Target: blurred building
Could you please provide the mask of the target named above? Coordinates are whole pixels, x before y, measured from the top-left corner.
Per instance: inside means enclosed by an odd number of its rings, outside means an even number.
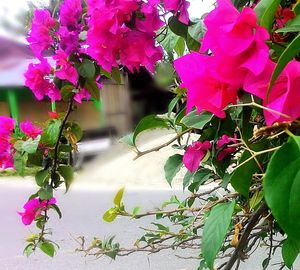
[[[51,104],[49,100],[37,102],[30,90],[24,87],[24,77],[23,75],[27,68],[28,64],[36,61],[28,45],[1,37],[0,38],[0,115],[5,115],[10,116],[19,121],[26,120],[43,123],[48,119],[48,112],[51,111]],[[132,126],[132,119],[130,101],[130,96],[126,77],[124,77],[120,85],[112,80],[105,80],[101,92],[101,101],[83,101],[82,105],[78,106],[71,116],[71,120],[78,122],[86,132],[90,131],[110,129],[116,131],[117,134],[123,134],[131,130]],[[55,104],[58,112],[64,112],[69,105],[62,101]]]

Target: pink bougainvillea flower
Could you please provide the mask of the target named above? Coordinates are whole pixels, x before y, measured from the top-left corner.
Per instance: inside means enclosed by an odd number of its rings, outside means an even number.
[[[34,124],[30,121],[24,121],[20,123],[20,130],[27,136],[34,139],[39,135],[42,133],[42,129],[37,126],[33,125]]]
[[[24,207],[23,205],[24,211],[25,212],[19,212],[19,216],[20,215],[22,219],[22,223],[25,225],[30,225],[36,217],[40,215],[42,211],[46,210],[51,205],[52,205],[56,204],[56,199],[54,198],[49,199],[51,200],[45,200],[41,201],[37,198],[34,198],[25,203]]]
[[[82,10],[81,0],[64,0],[60,7],[60,10],[59,17],[61,25],[67,27],[67,29],[71,31],[76,30],[78,29],[80,18],[81,18]]]
[[[164,0],[164,5],[165,9],[174,12],[176,16],[179,12],[179,21],[185,24],[188,24],[189,22],[189,18],[188,9],[190,4],[188,1],[184,0]]]
[[[2,152],[0,150],[0,169],[5,169],[12,168],[14,167],[13,156],[11,151],[11,147],[8,151]]]
[[[182,81],[182,86],[187,89],[187,110],[190,111],[195,106],[198,111],[206,110],[223,119],[226,115],[224,111],[225,107],[231,103],[235,103],[237,99],[237,94],[239,87],[221,81],[216,78],[214,74],[215,72],[215,57],[200,54],[195,52],[194,52],[175,60],[175,68]]]
[[[163,52],[161,47],[156,47],[153,41],[153,37],[141,32],[136,31],[132,31],[128,33],[126,41],[122,41],[125,43],[122,50],[120,52],[120,59],[123,64],[132,72],[139,69],[141,65],[146,67],[149,71],[154,72],[154,67],[156,62],[162,58]]]
[[[59,44],[60,49],[64,51],[68,56],[77,51],[79,46],[79,31],[75,30],[74,31],[70,31],[66,28],[68,27],[61,26],[58,31],[57,33],[60,41]]]
[[[91,96],[91,94],[85,89],[80,90],[78,93],[77,92],[74,96],[74,100],[79,103],[81,104],[83,99],[86,99],[87,101],[90,100]]]
[[[30,47],[37,58],[42,59],[42,55],[43,51],[48,50],[50,47],[54,42],[51,33],[54,29],[56,23],[55,19],[52,18],[50,12],[47,10],[36,9],[34,12],[34,16],[32,22],[31,31],[30,29],[29,35],[27,39],[30,45]]]
[[[153,9],[157,3],[154,1],[140,3],[136,0],[128,0],[102,1],[88,0],[88,13],[91,15],[88,21],[89,29],[87,35],[87,53],[97,61],[102,68],[109,72],[115,67],[122,65],[126,66],[131,71],[138,69],[143,65],[152,72],[154,69],[154,63],[162,58],[162,49],[156,46],[154,38],[156,32],[161,25],[157,10]]]
[[[0,116],[0,169],[14,168],[13,167],[13,152],[12,145],[10,142],[11,136],[15,127],[15,120],[9,117],[4,116]]]
[[[233,143],[233,144],[237,142],[236,133],[234,137],[234,138],[227,136],[229,135],[224,134],[223,136],[218,139],[216,144],[218,152],[217,156],[217,160],[220,161],[224,159],[227,156],[237,151],[235,147],[226,147],[229,145]]]
[[[42,100],[46,94],[52,101],[59,100],[61,99],[61,96],[59,90],[49,78],[51,71],[51,67],[46,60],[42,60],[42,62],[37,64],[29,64],[28,69],[24,75],[25,77],[25,85],[29,88],[30,88],[33,93],[38,100]]]
[[[212,145],[209,141],[200,142],[198,141],[194,141],[191,146],[190,144],[187,148],[183,157],[183,163],[188,170],[193,173],[194,172],[199,168],[201,160],[203,159]]]
[[[259,97],[264,100],[264,106],[271,110],[264,110],[265,118],[267,125],[271,125],[276,122],[290,121],[292,117],[292,119],[297,119],[300,115],[300,108],[298,104],[299,98],[300,69],[300,64],[298,61],[294,60],[289,63],[283,71],[275,83],[271,90],[270,95],[268,102],[267,102],[266,98],[270,80],[275,64],[270,60],[268,64],[267,68],[264,73],[259,76],[255,76],[249,75],[246,79],[244,87],[245,90]]]
[[[249,72],[259,75],[264,69],[267,63],[269,56],[269,49],[266,42],[269,38],[268,30],[258,25],[256,14],[251,8],[246,7],[240,12],[235,8],[230,0],[218,0],[218,5],[216,9],[211,12],[206,16],[204,21],[207,28],[207,31],[202,41],[201,52],[205,52],[209,50],[220,59],[224,56],[226,56],[226,58],[220,62],[222,69],[225,65],[227,71],[222,77],[222,73],[217,74],[225,81],[229,79],[232,81],[235,78],[240,84],[243,80],[244,76]]]
[[[9,117],[4,116],[0,116],[0,136],[7,136],[12,133],[15,127],[15,125],[16,121],[13,119]]]
[[[56,62],[57,68],[58,68],[55,73],[57,77],[61,79],[62,80],[67,80],[73,84],[75,86],[78,80],[78,74],[76,69],[72,64],[72,63],[68,61],[68,57],[66,53],[64,51],[60,50],[58,50],[53,58]]]
[[[141,19],[137,18],[136,21],[136,28],[140,31],[147,33],[151,35],[152,32],[154,38],[155,34],[155,31],[159,30],[164,24],[164,23],[160,18],[156,3],[150,3],[152,2],[148,3],[143,3],[141,7],[141,11],[144,16],[145,17]]]

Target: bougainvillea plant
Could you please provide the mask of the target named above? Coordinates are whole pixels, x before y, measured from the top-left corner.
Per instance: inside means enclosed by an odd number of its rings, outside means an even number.
[[[46,226],[51,210],[61,214],[53,194],[58,187],[65,183],[67,191],[73,179],[73,169],[68,160],[69,153],[76,150],[76,143],[81,139],[82,133],[79,125],[69,121],[70,114],[83,99],[100,99],[101,81],[105,78],[119,78],[121,69],[136,73],[143,66],[155,75],[158,81],[174,93],[174,98],[168,106],[168,113],[159,116],[151,115],[143,118],[134,131],[121,140],[133,148],[138,158],[165,147],[174,147],[174,154],[167,159],[164,167],[166,180],[171,185],[174,178],[181,170],[185,173],[182,181],[186,196],[184,200],[173,197],[153,212],[141,212],[139,206],[129,211],[122,200],[124,189],[119,190],[114,199],[114,206],[102,215],[105,221],[112,222],[118,215],[138,219],[151,216],[155,221],[132,248],[122,247],[112,237],[105,241],[96,237],[91,244],[87,245],[84,237],[80,237],[78,250],[88,255],[99,257],[104,255],[114,258],[140,251],[154,253],[167,249],[185,249],[198,250],[199,269],[238,269],[241,261],[246,260],[258,246],[266,247],[266,257],[261,263],[263,269],[291,268],[300,251],[300,108],[299,104],[300,98],[300,6],[299,1],[279,0],[244,1],[240,0],[218,0],[214,10],[199,19],[188,18],[189,3],[185,0],[90,0],[86,1],[64,0],[58,9],[52,14],[47,10],[35,10],[31,28],[27,39],[38,62],[30,64],[25,74],[26,86],[31,89],[37,100],[48,98],[53,101],[62,100],[69,103],[67,111],[49,113],[50,120],[40,128],[28,121],[17,123],[8,117],[0,116],[0,165],[2,169],[12,167],[22,176],[26,166],[37,165],[43,168],[35,176],[38,189],[24,205],[24,211],[19,213],[24,225],[35,224],[40,231],[28,237],[24,252],[28,255],[38,248],[50,256],[55,255],[56,245],[49,238],[49,232]],[[140,133],[155,128],[173,129],[175,133],[174,138],[163,144],[142,152],[136,142]],[[274,252],[278,249],[282,250],[282,261],[273,262]]]

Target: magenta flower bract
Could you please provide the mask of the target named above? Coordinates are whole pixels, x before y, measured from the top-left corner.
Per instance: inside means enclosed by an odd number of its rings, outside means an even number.
[[[200,54],[200,53],[193,52],[174,61],[175,68],[182,81],[182,86],[187,89],[187,110],[190,111],[195,106],[198,111],[206,110],[221,118],[226,117],[224,110],[227,105],[231,103],[235,103],[237,99],[237,93],[239,89],[238,85],[233,85],[223,82],[216,78],[215,71],[215,57]]]
[[[174,12],[176,16],[178,12],[179,14],[179,18],[178,16],[179,21],[185,24],[188,24],[189,22],[189,18],[188,9],[190,4],[188,1],[184,0],[164,0],[164,6],[166,10]]]
[[[75,30],[73,31],[69,31],[67,27],[63,26],[61,26],[58,31],[57,33],[60,40],[59,46],[61,50],[63,50],[68,56],[77,51],[79,47],[79,31]]]
[[[63,80],[67,80],[70,82],[74,85],[76,85],[78,80],[78,74],[76,69],[72,64],[72,63],[68,61],[68,57],[66,53],[64,51],[60,50],[58,50],[53,58],[56,62],[56,64],[58,68],[58,70],[56,70],[55,74],[59,79]]]
[[[82,10],[81,0],[64,0],[60,7],[59,17],[61,25],[66,27],[70,31],[78,30],[80,18],[81,18]]]
[[[138,70],[140,66],[144,66],[149,70],[153,72],[155,63],[162,58],[162,49],[156,46],[154,38],[156,32],[162,24],[159,17],[156,7],[156,2],[143,3],[139,6],[139,1],[135,0],[117,1],[102,1],[88,0],[88,11],[90,18],[88,21],[89,29],[87,35],[87,53],[97,61],[100,66],[107,71],[111,71],[113,67],[117,67],[124,64],[130,71]],[[141,19],[140,13],[143,15]]]
[[[192,173],[198,170],[201,161],[205,156],[212,145],[209,141],[200,142],[198,141],[194,141],[191,146],[190,144],[187,148],[183,157],[183,163],[188,170]]]
[[[48,10],[44,10],[36,9],[34,12],[34,17],[33,17],[31,29],[27,38],[28,43],[29,41],[30,47],[37,58],[42,59],[42,55],[43,51],[48,50],[54,43],[51,33],[54,29],[56,23],[55,19],[52,18],[50,13]]]
[[[263,71],[269,58],[269,49],[266,42],[269,38],[269,35],[266,29],[258,25],[256,14],[253,9],[247,7],[242,10],[241,13],[234,7],[230,0],[218,0],[218,6],[206,16],[204,22],[207,28],[207,31],[202,41],[201,52],[209,50],[220,59],[219,64],[219,70],[218,75],[221,79],[230,83],[234,81],[241,84],[248,72],[251,72],[258,76]]]
[[[56,200],[54,197],[49,200],[46,200],[40,201],[40,199],[36,198],[34,198],[25,203],[23,207],[24,208],[24,212],[19,212],[19,216],[20,215],[22,219],[22,223],[25,225],[30,225],[36,217],[40,215],[42,211],[44,211],[48,209],[50,205],[52,205],[56,204]]]
[[[81,104],[83,99],[90,100],[91,96],[91,95],[85,88],[83,89],[82,89],[77,93],[74,95],[74,100],[79,103]]]
[[[24,75],[26,80],[25,81],[25,85],[29,88],[30,88],[33,93],[38,100],[42,100],[46,94],[52,101],[59,100],[61,99],[61,96],[59,90],[49,78],[51,71],[51,67],[46,60],[44,60],[40,63],[36,64],[29,64],[28,69]]]
[[[9,117],[4,116],[0,116],[0,137],[5,136],[5,137],[11,134],[13,131],[14,130],[16,121],[13,119]]]
[[[232,144],[237,142],[236,134],[233,138],[232,138],[225,134],[223,136],[218,139],[216,144],[218,152],[217,156],[217,160],[220,161],[224,159],[227,156],[237,151],[235,147],[226,147],[227,145]]]
[[[39,135],[42,133],[42,129],[37,126],[33,125],[34,124],[30,121],[24,121],[20,123],[20,130],[27,136],[33,139],[34,139]]]
[[[300,64],[298,61],[294,60],[289,63],[283,71],[275,83],[271,90],[270,95],[268,102],[266,101],[267,96],[267,92],[269,85],[270,79],[273,71],[275,67],[275,63],[269,60],[267,67],[264,72],[259,76],[254,76],[250,74],[246,79],[244,86],[245,90],[261,98],[264,102],[264,106],[274,111],[264,110],[264,114],[267,125],[271,125],[276,122],[291,121],[291,118],[296,119],[300,116],[300,107],[298,106],[299,94],[300,72]],[[285,117],[284,115],[291,117],[292,118]]]

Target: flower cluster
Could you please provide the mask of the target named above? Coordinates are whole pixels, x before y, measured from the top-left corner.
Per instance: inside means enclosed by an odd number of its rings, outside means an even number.
[[[91,96],[86,89],[79,87],[78,82],[79,76],[74,62],[70,61],[72,54],[78,55],[80,52],[79,35],[82,29],[81,16],[82,18],[82,8],[80,0],[65,0],[60,7],[59,16],[59,21],[52,19],[49,12],[44,10],[35,10],[34,18],[28,40],[33,51],[40,61],[40,63],[34,64],[30,64],[25,74],[25,85],[30,88],[38,100],[42,100],[45,96],[49,97],[52,101],[61,100],[61,95],[60,90],[54,83],[55,76],[61,80],[66,81],[71,84],[77,89],[77,93],[74,94],[74,98],[79,104],[84,98],[89,100]],[[43,57],[42,53],[52,45],[54,45],[54,39],[59,43],[56,44],[57,50],[54,50],[54,55],[47,58]],[[54,26],[59,25],[58,29],[56,32]],[[45,14],[42,18],[40,14]],[[36,46],[40,50],[34,49]],[[49,42],[46,44],[46,39]]]
[[[0,116],[0,169],[12,168],[13,167],[13,163],[12,150],[13,152],[11,141],[10,143],[11,138],[11,134],[12,134],[15,127],[15,120],[12,119],[8,117],[2,116]]]
[[[87,51],[90,56],[97,60],[98,64],[108,71],[111,71],[112,67],[118,67],[118,65],[124,65],[131,71],[138,69],[141,65],[153,72],[155,63],[162,58],[162,48],[155,46],[155,33],[163,24],[159,17],[158,11],[155,4],[150,1],[147,3],[136,0],[116,1],[100,1],[88,0],[88,10],[90,18],[88,23],[89,27],[87,37],[87,43],[88,47]]]
[[[13,156],[15,151],[13,147],[12,139],[14,132],[16,121],[9,117],[4,116],[0,116],[0,169],[14,168]],[[19,124],[20,129],[24,135],[28,138],[34,139],[42,133],[42,129],[34,125],[29,121],[24,121]]]
[[[183,163],[188,170],[193,173],[193,172],[197,171],[199,167],[201,162],[211,148],[212,146],[210,142],[208,141],[203,142],[197,141],[196,141],[187,147],[187,148],[183,157]]]
[[[300,112],[299,107],[294,105],[295,100],[297,80],[300,74],[298,71],[300,67],[300,63],[295,61],[291,62],[286,68],[281,76],[276,82],[269,99],[267,99],[268,84],[271,78],[275,65],[269,58],[269,48],[265,42],[270,38],[267,30],[257,24],[257,19],[256,14],[253,9],[246,7],[240,12],[235,8],[229,0],[219,0],[217,8],[207,15],[204,21],[207,28],[207,31],[202,41],[202,45],[199,53],[195,52],[185,56],[175,61],[175,67],[182,81],[182,86],[187,88],[187,109],[189,110],[195,106],[198,111],[206,110],[222,118],[226,116],[224,109],[231,103],[236,103],[238,99],[238,91],[242,89],[263,99],[264,105],[271,109],[264,111],[267,125],[270,125],[275,122],[282,121],[286,121],[300,116]],[[211,54],[210,56],[201,54],[210,50]]]
[[[195,141],[190,145],[186,148],[183,158],[183,162],[184,166],[188,169],[188,171],[192,173],[196,172],[209,151],[212,147],[212,143],[209,141],[199,142],[201,141]],[[236,135],[232,138],[225,134],[219,138],[216,142],[217,158],[218,161],[222,161],[226,157],[236,152],[237,149],[234,147],[230,147],[231,144],[235,144],[237,141]]]
[[[23,207],[24,208],[24,212],[19,212],[19,216],[20,215],[22,219],[22,223],[25,225],[30,225],[35,219],[37,217],[44,211],[46,210],[52,205],[56,204],[56,200],[54,197],[49,200],[42,200],[42,201],[38,198],[34,198],[25,203]]]
[[[163,53],[162,48],[156,44],[155,39],[156,33],[165,23],[160,19],[159,8],[163,6],[166,11],[173,12],[182,23],[189,24],[187,9],[189,5],[186,0],[166,0],[162,6],[159,0],[142,1],[138,0],[116,0],[112,1],[98,0],[89,0],[87,4],[88,14],[83,12],[81,0],[64,0],[60,7],[58,20],[52,18],[48,10],[35,9],[31,30],[27,39],[34,54],[39,59],[40,63],[30,65],[25,75],[25,85],[31,89],[37,99],[40,100],[47,96],[53,101],[62,99],[59,89],[54,83],[55,77],[73,85],[75,90],[74,99],[81,104],[83,98],[90,99],[91,95],[79,82],[78,70],[75,64],[83,63],[84,59],[91,57],[105,70],[111,72],[112,68],[121,65],[126,66],[129,71],[133,72],[143,66],[153,73],[156,62],[162,59]],[[45,57],[45,52],[52,56]]]

